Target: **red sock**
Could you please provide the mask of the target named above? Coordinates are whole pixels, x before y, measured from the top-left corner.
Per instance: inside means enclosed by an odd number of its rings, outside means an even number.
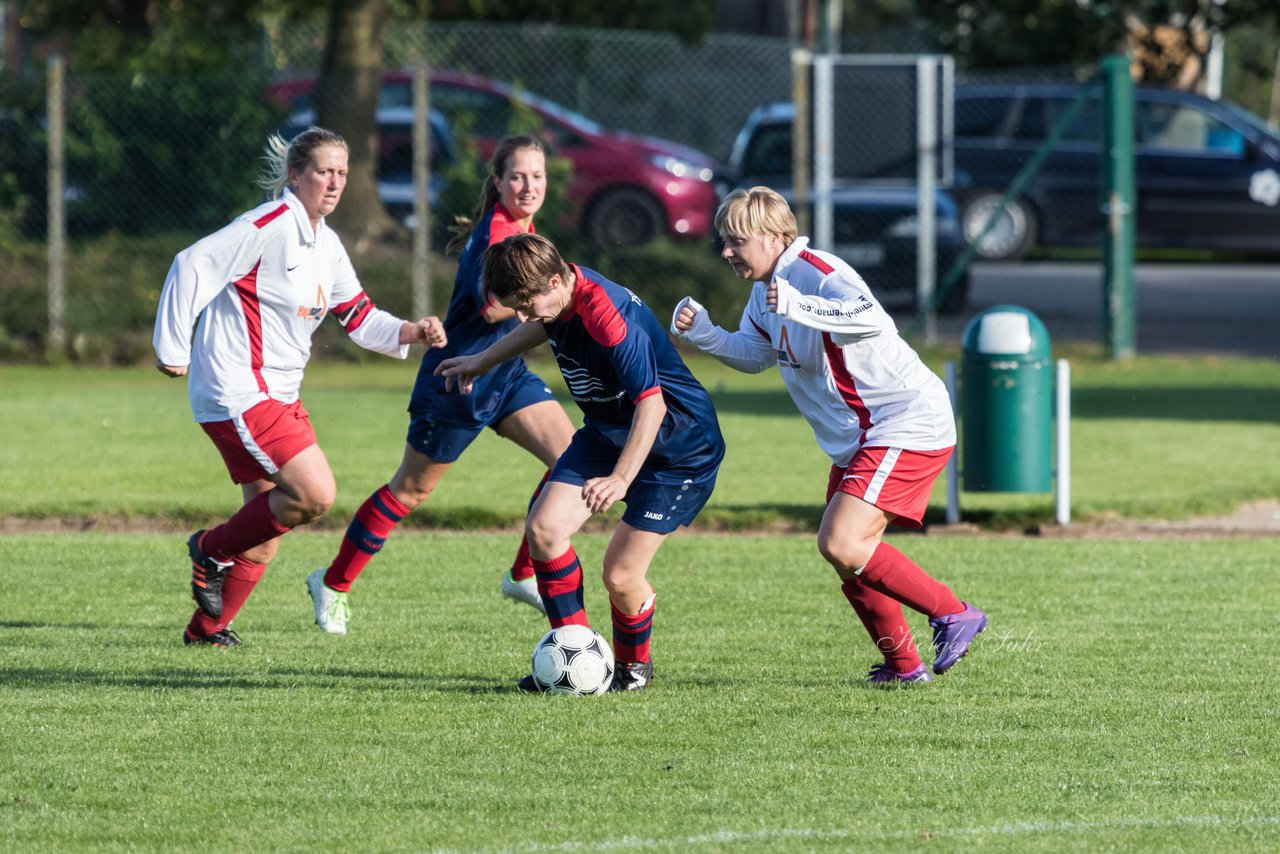
[[[650,598],[647,608],[637,615],[628,615],[621,612],[611,603],[613,630],[613,649],[615,659],[619,662],[646,662],[650,660],[650,636],[655,607],[654,599]]]
[[[876,647],[883,654],[886,664],[893,670],[903,673],[909,672],[920,666],[921,662],[901,605],[895,600],[866,586],[858,579],[843,581],[842,591],[860,619]]]
[[[290,530],[276,519],[270,508],[269,501],[271,489],[257,495],[242,506],[230,519],[205,533],[200,544],[205,553],[217,560],[224,561],[286,533]]]
[[[238,613],[249,596],[265,572],[266,565],[250,561],[238,555],[233,560],[233,565],[225,578],[222,593],[223,610],[220,618],[210,618],[197,607],[187,630],[197,637],[212,634],[226,628]]]
[[[570,624],[589,626],[584,608],[582,569],[578,557],[571,546],[563,555],[550,561],[532,560],[536,575],[538,589],[542,598],[550,624],[554,628]]]
[[[932,618],[960,612],[964,607],[947,585],[931,577],[908,557],[887,543],[881,542],[857,577],[865,585],[898,601]]]
[[[522,538],[516,557],[510,570],[511,578],[517,581],[533,577],[535,573],[532,561],[530,557],[527,536]],[[530,510],[546,484],[550,474],[550,469],[542,477],[531,496],[528,506]]]
[[[324,581],[327,586],[341,592],[347,592],[354,581],[372,559],[382,548],[386,539],[395,527],[411,511],[394,497],[387,485],[383,485],[362,504],[349,524],[337,555],[326,572]]]

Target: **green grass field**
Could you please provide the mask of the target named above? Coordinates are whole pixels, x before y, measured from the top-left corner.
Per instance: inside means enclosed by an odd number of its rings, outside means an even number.
[[[772,373],[750,378],[695,359],[694,370],[713,392],[730,447],[715,495],[695,530],[669,539],[650,573],[659,594],[653,644],[658,680],[644,694],[581,699],[523,695],[514,689],[546,620],[497,592],[538,465],[497,438],[483,437],[354,588],[352,634],[334,637],[315,629],[303,578],[331,558],[348,515],[398,464],[413,364],[313,365],[303,390],[341,493],[327,525],[293,534],[234,625],[245,645],[230,652],[181,646],[180,631],[191,611],[184,532],[225,517],[239,501],[213,449],[188,416],[184,387],[143,368],[106,371],[1,367],[0,519],[67,520],[92,532],[0,535],[0,851],[872,851],[1270,851],[1280,849],[1280,732],[1274,723],[1280,695],[1272,664],[1280,654],[1280,538],[1111,540],[894,534],[890,540],[992,617],[970,657],[932,685],[883,690],[861,682],[876,654],[813,545],[827,465]],[[1280,496],[1280,364],[1265,361],[1148,359],[1116,364],[1083,358],[1073,365],[1073,515],[1158,519],[1228,511],[1244,501]],[[965,517],[994,529],[1051,519],[1053,496],[963,494]],[[598,575],[605,539],[590,533],[575,540],[588,571],[587,613],[607,635],[608,609]],[[911,618],[927,662],[932,657],[924,618]],[[769,536],[749,530],[764,525],[800,531]],[[144,530],[111,533],[123,521]]]
[[[658,680],[645,694],[583,699],[524,695],[513,689],[545,624],[536,612],[498,597],[498,570],[514,544],[508,535],[418,533],[395,538],[354,592],[352,635],[331,637],[314,628],[303,575],[331,553],[332,536],[297,534],[236,621],[245,645],[232,651],[184,647],[177,641],[189,608],[181,540],[141,534],[25,535],[0,538],[3,658],[0,850],[744,851],[908,850],[1063,851],[1268,851],[1280,846],[1276,658],[1280,653],[1277,540],[1119,541],[897,537],[894,542],[991,613],[991,626],[966,660],[931,685],[885,690],[860,683],[875,655],[808,536],[679,535],[666,544],[651,574],[660,596],[653,643]],[[579,545],[589,569],[588,611],[596,625],[608,626],[597,570],[604,540],[585,536]],[[927,647],[927,626],[916,618],[917,640]]]
[[[1280,442],[1280,362],[1264,360],[1192,360],[1144,357],[1127,364],[1083,358],[1073,359],[1072,518],[1080,520],[1113,515],[1153,519],[1229,512],[1242,502],[1280,496],[1280,467],[1269,463]],[[5,405],[0,410],[0,432],[17,439],[0,444],[0,466],[7,487],[0,491],[0,517],[124,517],[179,521],[194,528],[231,513],[240,502],[211,443],[190,419],[184,382],[166,379],[151,369],[82,370],[0,366]],[[715,493],[699,521],[702,526],[729,530],[779,524],[816,530],[829,465],[783,387],[777,371],[744,376],[706,357],[689,358],[694,371],[712,393],[729,447]],[[340,528],[364,499],[391,476],[400,462],[415,364],[381,359],[361,365],[318,363],[309,368],[302,395],[337,478],[339,497],[325,524]],[[411,524],[434,528],[477,529],[519,525],[541,468],[534,458],[488,432],[452,469],[430,501],[411,517]],[[1053,520],[1053,494],[962,494],[963,517],[987,527],[1016,529]],[[934,492],[932,518],[942,520],[946,491],[941,480]],[[563,389],[553,364],[534,364],[556,389]],[[940,372],[944,355],[929,359]]]

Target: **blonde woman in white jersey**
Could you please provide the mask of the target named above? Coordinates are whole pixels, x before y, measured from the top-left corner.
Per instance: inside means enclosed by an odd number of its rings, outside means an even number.
[[[737,370],[756,373],[776,364],[793,399],[832,461],[825,512],[818,536],[818,549],[840,577],[844,594],[883,656],[866,678],[873,683],[929,682],[933,678],[921,660],[904,617],[903,604],[928,616],[934,634],[933,673],[943,674],[968,652],[975,636],[986,627],[986,615],[957,596],[882,538],[889,523],[920,527],[935,479],[944,468],[957,440],[947,390],[898,333],[894,323],[852,267],[830,253],[809,248],[785,199],[766,186],[731,192],[721,203],[714,223],[724,242],[723,255],[740,278],[755,283],[736,333],[715,326],[702,306],[687,296],[675,309],[671,331]]]
[[[348,147],[340,135],[314,126],[287,142],[273,135],[266,146],[266,170],[258,182],[273,198],[176,255],[160,297],[153,338],[158,370],[169,377],[187,376],[192,414],[221,453],[233,483],[240,484],[245,504],[228,521],[189,537],[193,596],[198,606],[183,634],[183,643],[230,647],[240,642],[229,626],[275,554],[281,535],[321,517],[333,503],[336,489],[332,473],[299,398],[299,388],[311,351],[311,338],[325,316],[332,313],[355,343],[369,350],[404,359],[413,343],[437,347],[447,342],[442,324],[436,316],[408,322],[377,308],[364,292],[338,236],[323,219],[337,207],[347,180]]]

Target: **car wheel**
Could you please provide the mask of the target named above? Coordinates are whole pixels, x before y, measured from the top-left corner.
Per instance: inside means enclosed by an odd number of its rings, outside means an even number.
[[[642,190],[631,188],[622,188],[609,191],[595,202],[588,210],[585,231],[594,242],[605,247],[640,245],[654,240],[665,231],[665,216],[659,203],[650,195]]]
[[[1037,233],[1037,217],[1025,199],[1016,198],[1009,201],[997,218],[993,226],[977,245],[976,252],[978,257],[988,260],[1013,260],[1025,256],[1035,244]],[[1004,193],[999,191],[980,191],[968,196],[964,201],[961,214],[961,224],[966,242],[972,243],[979,235],[989,219],[997,210]]]

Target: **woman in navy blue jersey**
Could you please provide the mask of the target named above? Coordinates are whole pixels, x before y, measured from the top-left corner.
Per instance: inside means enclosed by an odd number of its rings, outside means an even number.
[[[317,624],[327,632],[346,634],[349,611],[347,593],[355,579],[376,554],[397,524],[430,495],[445,473],[487,426],[531,453],[550,468],[569,444],[574,427],[544,381],[530,371],[521,358],[512,358],[497,366],[470,397],[444,393],[444,381],[434,373],[442,358],[481,351],[519,325],[515,312],[487,298],[482,285],[482,259],[489,247],[510,235],[533,232],[533,218],[544,202],[547,183],[545,149],[539,140],[528,135],[504,138],[490,160],[490,172],[469,226],[450,243],[449,250],[462,249],[445,325],[449,345],[424,354],[409,406],[410,422],[402,462],[391,480],[372,494],[355,514],[332,563],[308,576],[308,588],[314,604]],[[511,569],[503,574],[503,594],[543,611],[526,542],[522,542]]]
[[[653,679],[650,636],[656,594],[645,576],[666,535],[691,522],[710,497],[725,448],[712,401],[674,349],[664,326],[635,294],[594,271],[564,261],[552,242],[536,234],[519,234],[491,246],[484,260],[483,278],[491,295],[525,322],[483,351],[441,360],[437,372],[466,397],[481,389],[491,371],[537,345],[547,341],[585,421],[553,469],[527,520],[525,529],[539,589],[552,628],[572,623],[589,625],[584,610],[582,569],[570,539],[588,519],[621,501],[627,506],[604,555],[603,579],[610,598],[616,666],[611,691],[643,690]],[[520,681],[521,689],[538,690],[530,675]]]

